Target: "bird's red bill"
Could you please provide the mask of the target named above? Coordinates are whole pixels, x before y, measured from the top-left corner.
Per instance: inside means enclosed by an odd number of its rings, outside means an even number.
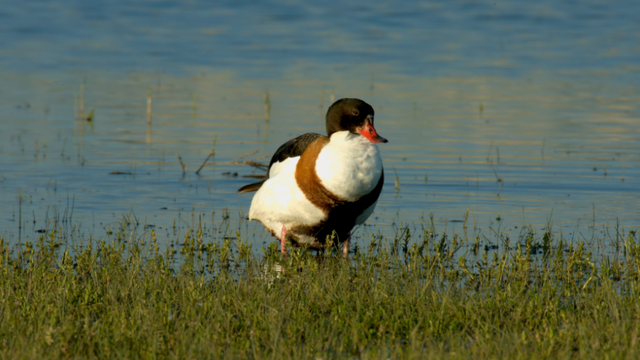
[[[365,121],[365,123],[363,127],[359,130],[359,133],[373,143],[384,143],[388,142],[388,140],[378,135],[373,125],[370,121]]]

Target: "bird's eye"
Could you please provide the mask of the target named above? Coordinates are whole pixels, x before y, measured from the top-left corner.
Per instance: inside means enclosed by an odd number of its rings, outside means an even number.
[[[353,115],[357,115],[355,116],[359,115],[359,111],[357,110],[353,110]]]

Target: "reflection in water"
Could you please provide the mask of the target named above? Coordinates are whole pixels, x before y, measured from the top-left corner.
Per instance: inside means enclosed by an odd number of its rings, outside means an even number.
[[[365,5],[348,18],[311,5],[261,4],[253,6],[231,3],[212,9],[204,2],[178,8],[155,5],[151,14],[136,4],[113,2],[108,6],[69,1],[32,10],[25,2],[11,1],[2,17],[7,40],[0,48],[0,120],[3,126],[0,135],[0,234],[13,242],[35,239],[52,218],[64,219],[98,238],[125,214],[133,214],[143,223],[167,227],[177,221],[178,227],[192,209],[227,211],[233,220],[249,208],[250,196],[235,195],[235,189],[247,181],[242,176],[259,174],[261,170],[232,161],[257,149],[254,159],[272,153],[279,144],[304,132],[322,132],[325,109],[335,98],[360,97],[374,106],[378,129],[391,141],[381,150],[386,167],[397,171],[397,180],[389,175],[374,217],[358,234],[365,240],[379,231],[391,237],[401,224],[417,228],[432,215],[439,230],[455,228],[467,216],[489,238],[496,227],[516,235],[525,224],[540,229],[550,225],[565,237],[579,239],[584,230],[616,225],[637,228],[640,222],[640,183],[638,78],[628,75],[640,71],[634,36],[640,29],[629,8],[584,6],[577,10],[554,2],[531,4],[456,3],[437,5]],[[270,239],[258,224],[255,243]],[[213,149],[210,165],[194,173]],[[77,120],[94,108],[92,123]]]

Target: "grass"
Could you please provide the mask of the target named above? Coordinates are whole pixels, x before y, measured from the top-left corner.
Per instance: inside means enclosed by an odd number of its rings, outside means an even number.
[[[153,230],[137,236],[124,225],[107,240],[83,239],[84,246],[62,245],[63,236],[55,230],[42,235],[37,243],[12,248],[0,237],[0,357],[5,358],[319,358],[406,359],[423,358],[635,358],[640,357],[640,241],[633,230],[617,243],[619,254],[594,256],[585,242],[569,243],[545,233],[538,235],[528,229],[511,247],[507,241],[497,250],[471,242],[464,257],[459,254],[464,245],[456,234],[436,236],[428,229],[417,235],[406,229],[389,239],[374,235],[365,248],[355,248],[349,261],[343,261],[338,250],[315,255],[297,248],[284,260],[273,242],[258,255],[240,236],[226,236],[219,242],[205,242],[202,232],[195,228],[166,247],[159,245]],[[266,270],[280,263],[285,272]]]

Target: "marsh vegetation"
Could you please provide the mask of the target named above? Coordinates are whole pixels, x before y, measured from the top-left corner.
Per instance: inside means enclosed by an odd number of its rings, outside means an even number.
[[[125,218],[107,239],[77,239],[73,244],[60,228],[42,234],[37,242],[11,246],[0,238],[0,355],[4,358],[292,358],[354,358],[373,359],[404,358],[635,358],[638,354],[640,335],[640,239],[635,231],[617,233],[614,237],[568,240],[549,232],[537,233],[526,227],[518,239],[490,238],[452,233],[436,234],[427,222],[418,232],[402,226],[394,237],[374,236],[354,248],[349,261],[343,261],[340,253],[329,249],[317,254],[298,248],[282,259],[275,243],[254,250],[239,227],[218,224],[218,241],[211,241],[197,225],[165,246],[158,243],[154,228],[141,230]],[[598,251],[599,246],[616,251]]]

